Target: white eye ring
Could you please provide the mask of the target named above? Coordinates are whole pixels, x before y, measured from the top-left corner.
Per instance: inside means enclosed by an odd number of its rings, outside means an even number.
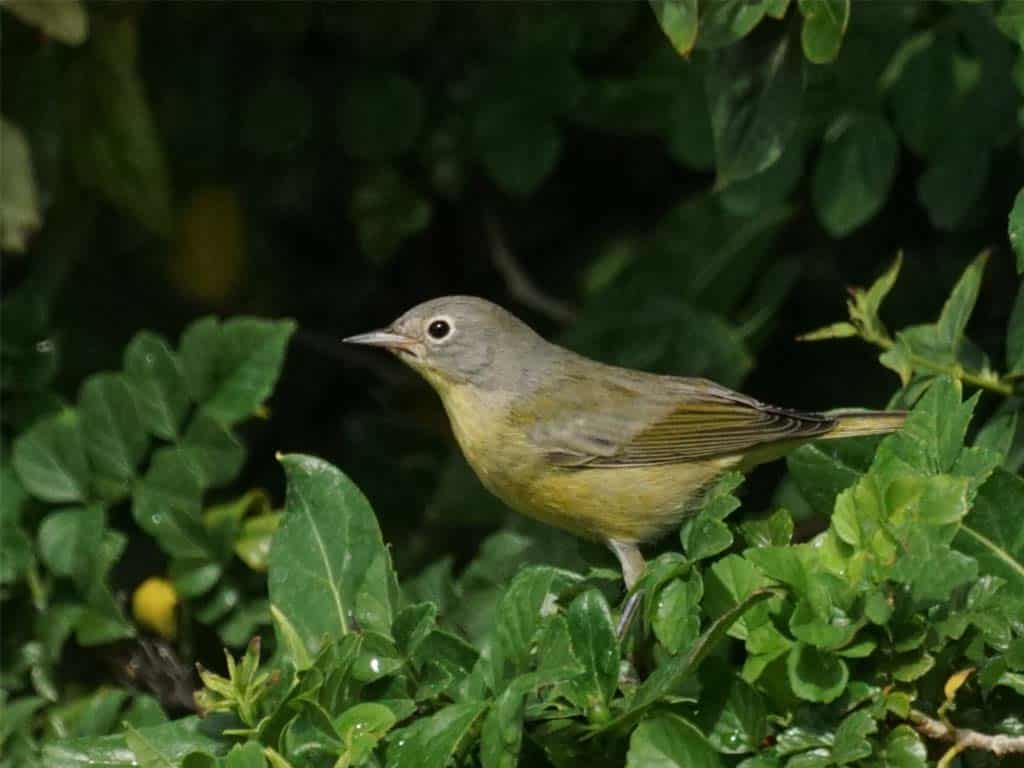
[[[442,343],[449,339],[454,331],[454,325],[450,318],[446,316],[438,316],[429,320],[426,326],[426,337],[433,343]]]

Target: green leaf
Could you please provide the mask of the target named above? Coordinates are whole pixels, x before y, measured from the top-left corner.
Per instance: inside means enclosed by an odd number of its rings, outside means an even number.
[[[609,607],[603,595],[597,589],[589,589],[570,603],[567,618],[573,654],[584,668],[583,673],[570,682],[573,700],[582,704],[591,720],[598,721],[608,718],[608,705],[616,689],[619,669],[619,645]]]
[[[1016,197],[1008,219],[1008,236],[1011,246],[1017,257],[1017,270],[1019,274],[1024,274],[1024,187],[1018,193]]]
[[[698,31],[698,0],[649,0],[659,24],[677,52],[684,56],[688,55],[696,42]]]
[[[272,392],[283,362],[288,341],[295,327],[293,321],[274,321],[248,317],[235,317],[220,325],[215,318],[205,318],[194,323],[183,334],[179,351],[186,381],[193,399],[200,403],[204,413],[227,426],[250,417]]]
[[[789,682],[794,693],[802,699],[813,702],[826,703],[833,701],[841,694],[846,686],[849,676],[848,668],[845,662],[833,654],[802,643],[797,643],[791,649],[787,657],[787,669]]]
[[[693,675],[707,656],[725,636],[729,630],[748,610],[777,593],[770,589],[759,589],[747,595],[735,605],[717,618],[697,640],[685,655],[675,656],[660,666],[644,681],[631,701],[627,713],[617,720],[632,719],[641,713],[667,693]]]
[[[358,159],[388,160],[404,153],[413,147],[423,121],[424,101],[417,85],[403,76],[392,74],[381,74],[352,80],[344,86],[338,108],[338,123],[342,146],[349,155]]]
[[[204,412],[200,412],[192,419],[181,443],[194,456],[203,475],[203,488],[228,485],[237,476],[243,465],[245,458],[245,448],[228,427]]]
[[[733,536],[728,526],[720,520],[701,514],[684,529],[683,545],[689,558],[693,560],[698,560],[708,558],[718,554],[730,547],[733,541]]]
[[[480,759],[484,768],[514,768],[518,765],[523,733],[524,692],[517,685],[513,684],[508,686],[492,705],[483,724],[481,735]]]
[[[137,65],[138,52],[137,25],[133,16],[107,20],[102,14],[94,16],[93,35],[83,55],[75,59],[66,77],[68,122],[67,135],[71,143],[69,155],[78,179],[83,185],[96,191],[124,213],[137,219],[155,234],[166,236],[170,234],[172,219],[170,182],[163,148],[147,102]]]
[[[279,526],[282,514],[277,512],[258,514],[248,518],[243,522],[241,530],[234,542],[234,552],[250,569],[261,572],[267,570],[273,535]]]
[[[312,665],[312,657],[297,629],[283,612],[271,603],[269,610],[274,624],[276,637],[280,648],[285,656],[297,670],[306,670]]]
[[[823,150],[816,166],[813,185],[813,197],[816,212],[824,228],[832,237],[845,237],[875,216],[885,203],[895,174],[899,143],[884,117],[871,114],[846,114],[837,118],[825,133]],[[832,0],[819,0],[825,5]]]
[[[1022,284],[1018,291],[1008,325],[1006,343],[1006,363],[1009,374],[1024,374],[1024,284]]]
[[[267,764],[263,752],[263,746],[257,742],[251,741],[243,744],[236,744],[223,760],[225,768],[265,768]]]
[[[747,178],[730,183],[719,195],[723,207],[734,215],[746,217],[786,203],[800,180],[803,170],[803,149],[796,140],[790,142],[779,159],[759,173]]]
[[[758,548],[774,546],[785,546],[789,544],[793,534],[794,526],[792,518],[788,511],[784,509],[777,509],[770,517],[759,520],[751,520],[741,524],[740,529],[748,546]]]
[[[356,225],[361,251],[371,261],[378,264],[386,262],[407,239],[426,229],[432,219],[432,207],[430,202],[394,168],[389,166],[378,170],[361,181],[353,192],[350,209],[350,214]]]
[[[46,516],[40,525],[38,536],[39,552],[44,563],[56,574],[72,578],[84,588],[90,583],[92,574],[98,569],[97,559],[100,555],[100,549],[106,525],[106,516],[103,508],[97,505],[55,511]]]
[[[57,0],[53,2],[41,3],[34,0],[6,0],[3,7],[19,18],[22,22],[38,28],[42,35],[70,45],[79,45],[87,39],[89,30],[88,17],[82,2],[78,0]]]
[[[951,470],[962,448],[967,428],[978,396],[961,403],[961,384],[957,381],[944,377],[934,381],[908,416],[902,431],[880,445],[875,464],[884,464],[893,453],[917,469],[931,473],[947,472]]]
[[[686,579],[674,579],[658,592],[655,604],[652,627],[659,642],[672,654],[676,654],[692,645],[698,639],[701,624],[700,603],[703,596],[703,582],[699,574],[695,573]]]
[[[907,40],[893,58],[883,77],[883,85],[888,87],[889,103],[898,129],[907,145],[919,155],[927,155],[942,137],[947,126],[944,121],[935,119],[936,115],[948,114],[956,89],[954,81],[955,51],[950,35],[941,35],[929,30]]]
[[[699,722],[710,743],[717,751],[727,754],[740,754],[758,751],[768,730],[766,705],[764,697],[755,689],[740,678],[732,676],[734,670],[722,668],[713,669],[708,663],[709,678],[714,690],[706,690],[704,696],[709,705],[707,710],[703,705]],[[727,691],[721,688],[727,684]]]
[[[800,0],[799,8],[804,20],[801,32],[801,40],[804,53],[808,60],[816,64],[824,64],[833,61],[838,55],[850,16],[850,0]]]
[[[144,455],[149,443],[132,390],[122,376],[114,374],[97,374],[86,380],[79,393],[79,410],[83,438],[87,453],[96,472],[119,483],[127,483],[134,478],[136,467]]]
[[[167,446],[155,453],[146,474],[136,485],[133,497],[132,515],[139,526],[156,539],[161,548],[172,557],[182,558],[205,559],[213,555],[212,544],[201,520],[201,501],[204,478],[195,455],[187,449]]]
[[[710,573],[705,574],[705,592],[704,609],[712,615],[723,615],[740,605],[751,595],[759,594],[759,590],[767,584],[767,579],[749,560],[736,555],[729,555],[711,564]],[[746,639],[750,631],[766,620],[768,615],[764,606],[751,605],[752,609],[748,615],[738,617],[729,634],[740,639]]]
[[[464,744],[477,721],[487,711],[487,703],[478,701],[469,701],[446,706],[432,715],[418,720],[413,725],[394,732],[389,740],[386,764],[392,766],[414,765],[418,768],[445,768]]]
[[[627,768],[647,768],[653,766],[660,768],[720,768],[724,764],[715,751],[696,727],[677,715],[661,714],[641,723],[631,734],[626,761]]]
[[[557,612],[557,597],[565,588],[579,580],[579,576],[568,571],[547,566],[529,566],[521,570],[513,579],[501,599],[498,610],[497,638],[499,646],[494,652],[497,659],[500,651],[502,662],[506,661],[512,665],[512,676],[528,671],[532,658],[532,647],[535,637],[545,617]],[[498,680],[502,679],[502,667],[498,666]]]
[[[745,37],[759,24],[767,10],[767,5],[763,3],[752,4],[742,0],[715,0],[714,2],[700,3],[701,12],[699,23],[701,33],[697,43],[698,48],[713,50],[729,46]]]
[[[836,765],[842,766],[870,756],[872,752],[871,743],[867,740],[868,736],[877,732],[878,726],[870,712],[862,709],[854,712],[845,718],[836,730],[832,751],[832,759]]]
[[[982,277],[989,256],[987,251],[979,255],[965,270],[954,287],[942,309],[937,324],[937,334],[939,342],[953,351],[954,357],[958,356],[960,347],[964,340],[964,334],[968,321],[977,301]]]
[[[67,410],[39,422],[15,440],[13,451],[13,465],[24,488],[31,494],[42,500],[56,503],[82,501],[88,497],[91,477],[79,416],[75,411]]]
[[[988,147],[962,142],[948,142],[937,152],[933,153],[932,161],[919,178],[917,188],[919,200],[927,209],[931,223],[938,230],[951,231],[959,228],[983,192],[989,175],[990,161],[990,151]]]
[[[32,163],[30,146],[23,132],[0,114],[0,151],[4,159],[4,172],[0,181],[0,245],[4,250],[24,252],[28,246],[30,238],[42,225],[39,197]],[[24,2],[22,7],[37,7],[36,3]]]
[[[927,758],[927,749],[920,736],[910,725],[900,725],[890,731],[883,751],[884,765],[893,768],[924,768],[928,765]]]
[[[708,70],[707,83],[715,148],[718,187],[723,188],[732,182],[750,177],[766,169],[779,160],[800,116],[803,86],[800,56],[788,39],[784,37],[774,47],[764,52],[756,51],[747,44],[738,45],[717,53]]]
[[[1021,523],[1024,518],[1024,479],[998,468],[987,482],[981,487],[973,508],[961,526],[953,545],[959,550],[977,559],[982,572],[999,576],[1005,579],[1019,595],[1024,588],[1024,527]]]
[[[269,571],[269,591],[272,604],[294,628],[307,650],[314,654],[325,639],[336,639],[355,629],[357,598],[364,592],[374,596],[388,610],[384,620],[389,627],[394,603],[392,596],[396,589],[388,555],[372,508],[359,490],[343,473],[324,461],[304,455],[287,455],[280,458],[288,480],[285,512],[272,544]],[[385,566],[377,573],[370,569],[376,560]]]
[[[561,151],[562,143],[560,134],[553,120],[542,112],[536,112],[519,103],[494,101],[484,105],[474,116],[472,124],[472,141],[475,152],[486,172],[501,189],[512,196],[523,198],[533,194],[554,169]]]
[[[143,424],[154,435],[166,440],[173,440],[177,438],[180,426],[189,406],[189,398],[180,362],[162,337],[144,330],[136,335],[126,348],[124,354],[124,372],[135,393],[135,398]]]
[[[344,748],[336,764],[340,768],[344,766],[357,766],[362,764],[370,755],[376,746],[396,722],[395,714],[386,706],[373,702],[364,702],[348,709],[334,721],[334,727]]]
[[[164,724],[132,730],[134,745],[129,745],[125,735],[56,740],[49,742],[43,746],[43,759],[47,768],[85,768],[89,766],[108,768],[138,768],[140,762],[135,756],[134,747],[138,746],[149,756],[155,754],[158,760],[164,760],[173,767],[191,752],[206,752],[219,755],[227,751],[228,742],[210,736],[207,723],[197,717],[187,717]],[[157,761],[156,766],[163,768],[163,763]]]

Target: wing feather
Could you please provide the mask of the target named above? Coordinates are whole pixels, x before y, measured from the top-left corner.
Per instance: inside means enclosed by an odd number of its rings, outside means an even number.
[[[583,468],[588,467],[645,466],[686,462],[739,454],[766,444],[824,434],[835,427],[835,420],[823,414],[794,411],[767,405],[709,381],[623,372],[617,377],[608,377],[606,368],[604,379],[576,382],[571,388],[564,382],[540,395],[548,415],[534,413],[534,425],[529,433],[531,441],[544,451],[547,461],[558,466]],[[562,393],[573,392],[572,400]]]

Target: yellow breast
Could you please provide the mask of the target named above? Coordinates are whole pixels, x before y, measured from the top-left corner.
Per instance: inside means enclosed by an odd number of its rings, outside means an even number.
[[[454,386],[441,395],[455,435],[466,458],[486,488],[518,512],[587,538],[631,542],[649,541],[678,526],[701,492],[719,473],[735,465],[737,458],[724,458],[698,462],[636,467],[570,468],[552,467],[526,439],[524,426],[509,421],[511,399],[496,392],[482,393],[472,387]]]

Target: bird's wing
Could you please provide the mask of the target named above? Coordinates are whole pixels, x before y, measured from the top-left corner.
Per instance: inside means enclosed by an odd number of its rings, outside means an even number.
[[[543,451],[548,462],[557,466],[578,467],[644,466],[678,463],[738,454],[767,443],[812,437],[832,430],[836,421],[822,414],[800,412],[769,406],[709,381],[656,376],[622,371],[618,377],[602,377],[586,382],[561,382],[539,399],[547,404],[528,432],[531,442]]]

